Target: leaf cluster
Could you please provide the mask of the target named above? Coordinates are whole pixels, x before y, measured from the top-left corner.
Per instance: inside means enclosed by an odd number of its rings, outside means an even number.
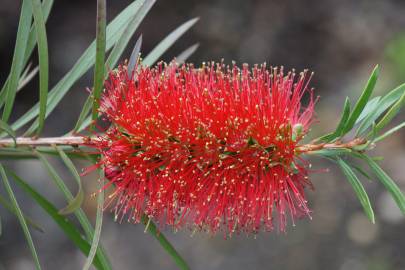
[[[97,0],[96,38],[83,53],[71,69],[53,87],[49,87],[49,60],[46,22],[50,14],[54,0],[22,0],[21,10],[14,53],[9,75],[0,91],[0,107],[2,114],[0,121],[0,138],[9,137],[13,138],[15,143],[16,134],[39,137],[44,127],[46,119],[55,109],[72,87],[90,68],[94,66],[93,88],[91,94],[84,104],[76,124],[69,133],[77,133],[91,126],[98,116],[99,101],[108,71],[115,68],[139,26],[154,4],[156,0],[136,0],[129,5],[107,25],[107,0]],[[0,195],[0,204],[17,217],[22,228],[37,269],[41,269],[40,262],[29,228],[44,231],[40,224],[23,213],[15,195],[10,179],[27,195],[39,205],[87,258],[83,268],[88,270],[92,264],[98,269],[112,269],[106,253],[100,241],[102,222],[102,210],[104,202],[103,180],[104,176],[100,169],[99,191],[97,195],[97,214],[94,228],[81,206],[85,195],[79,174],[72,159],[82,159],[95,163],[96,155],[86,155],[69,146],[34,147],[0,147],[0,159],[36,158],[40,161],[52,180],[66,200],[67,205],[59,210],[37,190],[11,170],[0,163],[0,176],[9,199]],[[11,124],[10,120],[17,94],[39,72],[39,102]],[[196,18],[186,22],[167,35],[144,59],[144,64],[152,65],[186,32],[197,22]],[[149,232],[154,235],[165,250],[170,254],[181,269],[188,269],[187,265],[162,233],[158,232],[154,224],[149,224]],[[49,161],[48,154],[61,159],[78,186],[75,196],[67,187],[65,181]],[[129,62],[134,63],[138,61],[142,41],[139,37]],[[184,61],[198,48],[197,44],[188,48],[178,56],[179,61]],[[39,66],[32,69],[29,61],[36,46],[37,50]],[[80,227],[74,225],[73,217],[79,221]],[[29,128],[22,129],[29,124]]]

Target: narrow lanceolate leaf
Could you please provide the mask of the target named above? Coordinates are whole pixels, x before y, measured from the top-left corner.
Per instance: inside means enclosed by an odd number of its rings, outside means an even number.
[[[127,73],[128,71],[128,76],[132,76],[134,70],[138,63],[140,56],[141,49],[142,43],[142,34],[141,34],[135,44],[128,62]]]
[[[178,64],[182,64],[198,49],[199,45],[199,43],[196,43],[185,50],[176,57],[176,61]]]
[[[73,129],[70,133],[72,133],[74,134],[81,131],[83,126],[85,127],[83,129],[89,125],[92,121],[92,115],[89,115],[89,113],[92,107],[93,103],[93,99],[91,95],[89,95],[84,104],[82,110],[76,123],[74,128]],[[86,124],[86,126],[84,126],[84,122],[88,119],[88,121]]]
[[[38,45],[39,67],[40,93],[39,111],[38,122],[37,136],[39,136],[43,128],[45,119],[47,101],[48,91],[49,64],[48,55],[48,47],[44,16],[43,15],[40,0],[31,0],[37,39]]]
[[[341,159],[339,158],[337,161],[347,179],[352,186],[360,202],[361,203],[366,214],[372,223],[375,223],[375,218],[374,213],[367,194],[362,184],[349,165]]]
[[[7,84],[6,92],[5,97],[5,106],[3,111],[2,120],[7,123],[11,114],[14,103],[16,93],[18,84],[23,67],[23,62],[31,24],[32,12],[31,4],[31,0],[23,0],[22,5],[21,12],[18,26],[17,35],[13,58],[11,68],[9,80]]]
[[[101,94],[102,89],[104,80],[104,74],[105,70],[104,63],[105,56],[106,38],[106,0],[97,0],[97,23],[96,29],[97,27],[96,34],[96,56],[94,74],[93,104],[92,117],[95,121],[98,115],[99,101]]]
[[[334,149],[326,149],[328,150],[323,149],[309,152],[305,154],[322,156],[323,157],[332,157],[339,156],[351,153],[352,151],[351,149],[345,148],[338,148]]]
[[[128,23],[126,26],[124,31],[118,40],[116,44],[110,54],[106,62],[106,67],[112,68],[116,65],[120,57],[127,46],[131,38],[138,27],[146,15],[152,7],[157,0],[141,0],[141,5],[138,11]]]
[[[76,181],[78,186],[78,190],[77,194],[73,200],[71,200],[67,206],[59,211],[60,214],[66,215],[74,212],[79,208],[80,208],[84,198],[84,193],[81,182],[80,176],[71,160],[70,159],[63,150],[62,150],[57,146],[55,146],[55,147],[66,166],[70,171]]]
[[[320,138],[320,140],[328,142],[334,140],[334,139],[339,137],[339,136],[343,135],[343,130],[347,123],[350,113],[350,102],[349,98],[346,97],[345,104],[344,102],[343,112],[340,120],[338,125],[337,126],[335,131],[331,134],[329,134]]]
[[[373,124],[375,120],[376,119],[374,119],[367,116],[373,115],[378,108],[381,97],[378,96],[369,101],[361,114],[355,124],[360,123],[360,124],[356,132],[356,137],[360,136],[368,130]]]
[[[143,61],[143,65],[149,66],[153,65],[167,49],[168,49],[187,31],[199,20],[199,18],[195,18],[188,21],[180,26],[172,32],[165,38],[147,55]]]
[[[70,191],[69,190],[64,183],[64,182],[60,177],[59,175],[53,167],[48,161],[43,154],[38,151],[34,150],[40,161],[41,161],[51,177],[54,181],[57,186],[62,192],[68,201],[72,201],[74,198]]]
[[[16,134],[14,130],[5,122],[1,120],[0,121],[0,130],[6,132],[14,141],[15,146],[16,144]]]
[[[401,211],[405,214],[405,197],[404,195],[399,188],[395,183],[380,167],[373,159],[365,155],[361,155],[361,159],[362,157],[368,164],[372,170],[373,172],[382,183],[394,199],[396,202]]]
[[[160,244],[173,259],[179,268],[179,269],[184,270],[188,270],[190,269],[186,262],[172,245],[163,234],[163,233],[159,231],[154,223],[145,215],[143,215],[142,218],[142,222],[146,225],[145,232],[147,231],[152,235],[158,240]]]
[[[134,15],[128,22],[126,26],[123,26],[124,29],[117,40],[114,47],[109,55],[105,64],[107,68],[112,69],[117,63],[119,59],[126,47],[131,38],[141,22],[151,8],[155,2],[155,0],[136,0],[137,6],[133,8],[137,11]],[[87,121],[86,117],[89,112],[91,107],[86,106],[91,102],[91,96],[89,96],[80,114],[79,119],[74,128],[73,131],[74,132],[80,131],[87,127],[92,121]],[[104,79],[107,75],[107,73],[104,73]]]
[[[95,231],[92,242],[90,251],[84,266],[82,270],[87,270],[89,269],[96,254],[100,240],[101,232],[103,217],[104,195],[104,175],[102,171],[100,169],[100,177],[98,187],[99,193],[98,191],[97,200],[97,211],[96,218]]]
[[[343,112],[342,116],[338,125],[335,131],[335,136],[338,137],[343,135],[344,131],[344,127],[347,125],[350,113],[350,102],[349,98],[346,98],[344,105]]]
[[[44,230],[42,226],[40,224],[29,217],[23,214],[25,220],[28,225],[34,229],[42,233],[44,232]],[[17,216],[17,213],[12,204],[7,201],[4,197],[0,195],[0,204],[4,206],[3,207],[11,213]]]
[[[374,139],[373,142],[375,143],[382,140],[391,135],[402,128],[405,127],[405,122],[402,123],[391,129],[386,132],[380,136]]]
[[[361,174],[366,178],[369,180],[372,180],[370,176],[366,171],[365,173],[365,170],[358,166],[351,164],[352,169],[353,168]]]
[[[22,73],[20,77],[20,80],[18,84],[19,86],[21,82],[27,75],[28,74],[31,67],[32,63],[29,63],[25,68]]]
[[[401,97],[405,92],[405,84],[402,84],[391,91],[379,100],[378,104],[373,112],[367,115],[358,129],[362,128],[361,132],[359,129],[358,133],[359,134],[360,134],[364,133],[367,129],[367,128],[371,127],[376,120],[391,106],[401,98]]]
[[[24,192],[33,198],[40,207],[47,212],[50,217],[54,220],[63,231],[68,238],[81,250],[83,254],[87,256],[90,250],[90,245],[82,236],[78,230],[66,217],[59,214],[57,209],[46,199],[32,187],[28,184],[22,179],[14,173],[8,170],[7,169],[8,174],[12,176],[13,180],[21,187]],[[105,267],[101,264],[98,256],[97,255],[92,264],[99,270],[110,269]]]
[[[35,263],[36,269],[41,269],[41,268],[35,247],[29,230],[26,221],[20,208],[10,184],[4,168],[2,164],[0,164],[0,174],[2,178],[5,189],[9,196],[12,205],[14,209],[20,224],[22,228],[29,247],[33,258]]]
[[[28,62],[35,47],[37,43],[35,24],[31,26],[31,28],[28,40],[27,45],[26,51],[24,57],[24,64],[25,66]],[[54,1],[55,0],[43,0],[42,3],[42,12],[45,23],[46,22],[50,14]]]
[[[76,126],[74,132],[80,132],[87,128],[92,122],[91,115],[89,115],[89,116],[85,118],[85,119],[81,121],[80,125],[77,125],[77,128]]]
[[[39,70],[39,66],[38,66],[33,69],[33,70],[28,73],[27,74],[23,74],[23,77],[22,75],[18,85],[17,92],[19,91],[27,84],[33,79],[38,72]],[[27,71],[28,72],[28,68]]]
[[[382,129],[388,124],[390,123],[393,118],[397,115],[400,110],[405,104],[405,92],[401,97],[388,111],[376,125],[375,128],[375,132],[377,133]]]
[[[138,11],[134,16],[129,22],[124,31],[113,48],[106,62],[106,66],[109,68],[115,66],[126,47],[133,34],[140,24],[155,2],[157,0],[143,0],[140,7]],[[94,111],[94,105],[93,108],[92,119],[95,120],[97,116],[97,112]],[[108,74],[103,73],[103,78]]]
[[[60,176],[56,171],[51,165],[42,153],[36,150],[36,154],[39,158],[48,172],[55,184],[58,188],[63,194],[67,201],[70,202],[74,200],[74,198],[72,194]],[[78,207],[74,212],[74,213],[83,229],[87,240],[92,241],[94,234],[94,230],[89,220],[84,212],[82,208]],[[107,256],[102,245],[100,243],[97,251],[97,255],[100,259],[100,263],[103,265],[104,269],[110,269],[112,268]]]
[[[30,71],[29,72],[30,66],[29,64],[28,67],[25,69],[20,78],[16,92],[18,93],[25,85],[31,81],[34,76],[38,73],[39,69],[39,67],[38,66],[33,69],[34,70]],[[5,99],[6,92],[5,91],[1,91],[0,94],[0,108],[3,107]],[[4,85],[7,85],[7,81],[6,84]]]
[[[28,62],[36,43],[35,28],[36,27],[32,26],[29,35],[25,53],[23,62],[22,66],[25,66]],[[44,0],[42,5],[42,9],[45,21],[46,21],[50,13],[51,8],[53,4],[53,0]],[[3,105],[4,99],[6,93],[6,89],[11,78],[10,74],[7,78],[0,92],[0,107],[4,106]]]
[[[365,107],[360,115],[356,121],[356,124],[361,122],[364,119],[378,107],[378,104],[381,98],[381,96],[377,96],[368,101]]]
[[[379,72],[379,69],[378,64],[374,69],[360,97],[355,105],[345,126],[341,134],[345,134],[352,129],[358,118],[362,112],[368,101],[376,84]]]
[[[50,114],[76,81],[94,64],[96,45],[94,41],[87,49],[68,73],[56,85],[49,93],[47,105],[46,117]],[[117,41],[123,32],[125,27],[131,18],[137,13],[139,6],[139,1],[135,1],[122,11],[107,27],[106,50],[109,50]],[[39,104],[37,104],[16,121],[12,126],[14,130],[17,130],[37,116],[39,112]],[[38,126],[38,122],[36,120],[30,128],[28,133],[35,131]]]

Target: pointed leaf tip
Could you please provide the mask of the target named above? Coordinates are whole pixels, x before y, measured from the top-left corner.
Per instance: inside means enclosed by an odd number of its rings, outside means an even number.
[[[346,162],[339,158],[338,157],[337,161],[348,181],[352,186],[360,202],[363,207],[365,213],[369,219],[374,225],[375,222],[375,216],[368,196],[363,186],[358,178],[351,168]]]
[[[136,42],[136,43],[130,57],[127,70],[129,76],[131,77],[134,70],[138,62],[140,55],[141,48],[142,44],[142,34],[141,34]]]

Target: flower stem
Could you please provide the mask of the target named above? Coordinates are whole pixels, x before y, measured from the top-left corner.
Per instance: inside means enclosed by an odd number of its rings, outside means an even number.
[[[19,137],[14,140],[10,138],[4,139],[0,139],[0,148],[8,147],[33,146],[31,147],[40,146],[63,145],[66,146],[78,146],[86,144],[90,144],[98,140],[98,137],[88,138],[81,136],[64,136],[62,137],[47,137],[41,138]],[[298,145],[295,150],[298,153],[306,153],[319,150],[326,149],[337,149],[342,148],[353,149],[359,146],[367,144],[369,142],[363,138],[356,138],[352,140],[345,143],[338,141],[334,143],[330,143],[308,144]]]
[[[76,146],[84,144],[87,140],[85,137],[77,136],[65,136],[63,137],[49,137],[39,138],[21,137],[15,138],[15,145],[13,139],[0,139],[0,148],[2,147],[15,146],[17,147],[22,146],[40,146],[63,145],[67,145]]]
[[[350,149],[354,149],[357,147],[362,146],[367,144],[368,142],[366,139],[362,138],[356,138],[346,143],[345,143],[338,141],[334,143],[328,143],[310,144],[298,145],[296,149],[294,150],[298,153],[309,153],[315,151],[327,149],[339,149],[343,148]]]

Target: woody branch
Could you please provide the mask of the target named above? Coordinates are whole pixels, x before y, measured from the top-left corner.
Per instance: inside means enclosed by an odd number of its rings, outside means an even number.
[[[60,145],[71,146],[77,146],[85,144],[90,144],[98,139],[97,137],[89,138],[91,139],[80,136],[67,136],[63,137],[47,137],[41,138],[19,137],[14,140],[10,138],[4,139],[0,139],[0,149],[6,147],[14,147],[33,146],[31,147],[42,146]],[[347,142],[342,142],[338,141],[334,143],[304,144],[297,146],[296,151],[298,153],[306,153],[319,150],[326,149],[340,149],[342,148],[351,149],[357,146],[363,145],[367,143],[367,140],[363,138],[356,138],[352,140]]]

